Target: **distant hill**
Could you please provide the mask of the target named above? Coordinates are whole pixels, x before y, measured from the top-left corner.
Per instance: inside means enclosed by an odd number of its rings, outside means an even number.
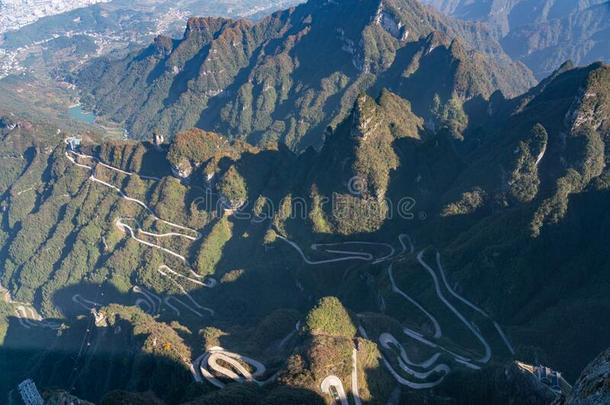
[[[570,1],[536,0],[531,1],[521,0],[516,1],[502,0],[423,0],[446,14],[466,20],[487,22],[495,32],[506,52],[512,57],[523,62],[532,69],[538,78],[543,78],[559,67],[563,62],[569,59],[578,64],[586,64],[598,61],[610,61],[610,3],[606,0],[578,0]]]

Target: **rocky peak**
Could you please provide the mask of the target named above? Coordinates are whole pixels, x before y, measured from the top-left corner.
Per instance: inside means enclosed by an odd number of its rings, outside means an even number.
[[[555,405],[602,405],[610,403],[610,349],[607,349],[591,362],[583,371],[573,388],[571,393],[568,398],[557,401]]]
[[[401,41],[406,41],[408,38],[410,33],[408,29],[397,14],[390,8],[386,7],[382,0],[379,4],[374,20],[376,24],[380,26],[395,38]]]
[[[172,52],[174,44],[172,38],[162,35],[158,35],[154,40],[154,45],[157,52],[163,57],[167,56]]]
[[[357,98],[352,114],[352,126],[351,133],[354,138],[366,140],[370,134],[374,132],[376,128],[380,125],[380,119],[377,106],[373,99],[364,93]]]
[[[229,19],[218,17],[190,17],[187,22],[185,34],[185,37],[187,37],[191,34],[197,32],[216,32],[221,29],[221,27],[231,20]]]
[[[447,35],[439,31],[433,31],[426,36],[424,42],[427,48],[425,54],[429,54],[436,48],[440,46],[447,48],[451,46],[452,42]]]
[[[583,127],[588,127],[597,130],[601,128],[610,126],[608,115],[610,112],[610,85],[608,84],[610,80],[610,65],[594,64],[591,71],[588,75],[584,84],[578,91],[568,112],[565,117],[565,126],[569,128],[573,132]]]

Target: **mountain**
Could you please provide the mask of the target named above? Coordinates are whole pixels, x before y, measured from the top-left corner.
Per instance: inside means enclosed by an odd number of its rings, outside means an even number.
[[[63,121],[66,127],[88,125],[91,131],[122,135],[124,130],[116,125],[99,120],[93,126],[91,122],[79,122],[80,103],[78,91],[64,79],[92,59],[103,56],[121,57],[148,44],[158,35],[181,37],[188,17],[192,15],[210,15],[259,19],[275,10],[295,4],[293,0],[276,0],[264,3],[259,0],[238,1],[158,0],[119,0],[89,5],[41,18],[18,29],[0,33],[0,109],[3,113],[16,112],[22,114],[26,112],[34,116],[44,115],[49,122]],[[42,7],[50,2],[35,2]],[[4,18],[5,14],[0,13],[0,18]]]
[[[254,22],[216,17],[191,17],[180,40],[161,34],[148,47],[88,62],[76,71],[67,65],[68,78],[81,89],[83,106],[95,109],[96,122],[77,125],[52,112],[75,90],[63,81],[64,93],[50,90],[26,74],[1,80],[0,117],[0,370],[0,399],[17,404],[22,380],[32,379],[47,402],[76,401],[105,404],[323,404],[327,403],[510,404],[604,403],[608,352],[587,363],[608,347],[610,208],[610,66],[599,62],[580,67],[566,61],[537,84],[528,68],[511,60],[484,24],[459,22],[413,0],[313,0]],[[129,128],[132,140],[105,128],[110,119]]]
[[[150,47],[118,60],[96,60],[80,71],[74,82],[83,92],[83,101],[99,115],[123,124],[133,138],[149,139],[155,131],[173,136],[180,131],[195,127],[224,134],[234,139],[244,139],[254,144],[278,140],[299,152],[310,146],[321,147],[325,128],[337,125],[348,113],[358,94],[368,90],[374,95],[385,87],[411,102],[412,108],[434,126],[440,115],[462,114],[464,119],[497,89],[510,97],[523,92],[534,83],[531,73],[523,66],[510,60],[489,32],[479,26],[444,17],[414,0],[351,0],[339,2],[314,0],[300,6],[276,13],[256,23],[218,18],[193,18],[189,20],[183,38],[177,41],[160,35]]]
[[[555,1],[551,0],[520,1],[494,0],[424,0],[448,15],[467,20],[487,22],[492,28],[504,49],[511,57],[524,63],[541,79],[548,75],[568,59],[578,64],[586,64],[598,61],[610,61],[610,43],[608,39],[610,31],[610,2],[603,0]]]
[[[443,34],[429,34],[403,47],[416,53],[437,44],[432,53],[407,58],[420,67],[406,76],[386,68],[376,82],[394,84],[372,96],[361,92],[325,133],[320,147],[297,154],[284,144],[268,141],[257,146],[209,130],[189,129],[162,143],[165,132],[156,132],[153,142],[105,140],[94,133],[65,134],[44,122],[7,115],[0,122],[1,267],[5,299],[0,304],[3,343],[0,360],[8,371],[0,381],[4,394],[29,375],[42,387],[60,387],[85,400],[190,403],[321,403],[343,393],[370,403],[387,403],[389,398],[406,403],[477,403],[550,403],[557,395],[546,385],[517,369],[513,360],[549,366],[573,381],[590,360],[607,347],[610,281],[607,276],[610,172],[606,166],[610,141],[610,66],[597,63],[583,68],[566,64],[523,94],[507,99],[498,90],[477,100],[468,116],[454,104],[442,104],[419,83],[452,83],[448,94],[461,94],[464,99],[493,89],[486,80],[474,82],[466,74],[432,74],[449,68],[434,61],[461,58],[465,51],[455,40],[444,46]],[[254,42],[259,26],[236,21],[223,32],[224,19],[191,19],[188,30],[220,40],[226,31]],[[183,49],[161,39],[146,52],[166,50],[173,62]],[[267,19],[291,18],[302,7]],[[400,97],[404,89],[417,89],[415,98]],[[469,62],[486,72],[485,59]]]
[[[292,0],[276,0],[269,2],[254,0],[236,2],[223,0],[208,1],[190,0],[169,1],[165,0],[119,0],[113,1],[60,2],[36,1],[25,1],[5,2],[5,9],[0,8],[0,72],[0,78],[22,72],[42,74],[50,74],[54,79],[96,57],[112,54],[118,57],[151,42],[154,37],[161,34],[176,37],[181,35],[188,16],[195,15],[260,18],[277,10],[297,3]],[[15,25],[6,20],[15,20]]]

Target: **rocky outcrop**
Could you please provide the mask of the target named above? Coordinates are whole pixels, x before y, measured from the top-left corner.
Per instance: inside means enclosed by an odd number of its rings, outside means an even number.
[[[568,398],[558,401],[556,405],[605,405],[610,403],[610,349],[607,349],[589,364],[583,371],[573,388],[572,392]]]

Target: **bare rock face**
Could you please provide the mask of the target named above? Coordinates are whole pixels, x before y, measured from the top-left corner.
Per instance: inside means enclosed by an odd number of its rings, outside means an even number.
[[[176,165],[172,164],[171,167],[172,174],[180,179],[185,180],[189,178],[192,173],[194,169],[193,165],[189,161],[184,159],[177,164]]]
[[[163,135],[157,132],[154,132],[153,137],[153,142],[157,149],[161,149],[162,144],[163,146],[164,140],[165,140]]]
[[[558,403],[558,405],[603,405],[610,404],[610,348],[601,354],[586,367],[574,386],[571,394],[568,398]]]

